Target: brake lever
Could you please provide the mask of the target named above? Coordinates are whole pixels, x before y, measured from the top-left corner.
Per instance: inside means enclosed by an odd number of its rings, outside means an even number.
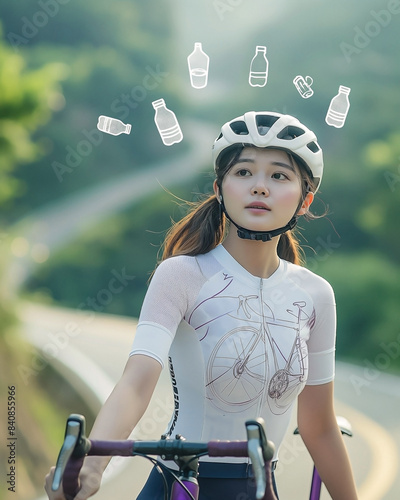
[[[51,487],[52,491],[56,491],[60,488],[66,467],[70,458],[74,457],[78,458],[86,455],[90,448],[90,443],[85,434],[85,420],[84,416],[76,414],[71,414],[67,420],[66,428],[63,445],[58,456],[54,475]]]
[[[248,442],[248,454],[252,462],[254,475],[256,482],[256,498],[260,500],[264,498],[267,482],[265,467],[265,461],[271,460],[274,454],[275,447],[272,442],[268,441],[265,433],[264,422],[262,418],[257,418],[259,419],[246,421],[246,426]]]

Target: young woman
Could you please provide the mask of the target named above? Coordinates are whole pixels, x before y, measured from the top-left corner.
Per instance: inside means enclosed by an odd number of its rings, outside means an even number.
[[[279,448],[288,427],[294,402],[298,400],[298,426],[303,439],[332,498],[336,500],[354,500],[357,496],[348,458],[334,413],[333,394],[335,335],[335,303],[332,289],[326,281],[301,266],[299,245],[292,231],[299,216],[306,216],[322,178],[323,166],[322,152],[313,133],[294,117],[271,112],[249,112],[224,125],[213,147],[215,173],[214,192],[171,229],[166,238],[162,262],[155,271],[143,304],[132,350],[123,375],[96,419],[90,438],[121,439],[127,438],[147,407],[162,368],[168,364],[175,388],[175,408],[166,435],[182,434],[187,440],[206,441],[214,439],[245,439],[245,420],[260,416],[264,418],[268,437],[276,446],[275,467],[279,454]],[[200,499],[255,498],[250,466],[243,459],[203,460],[200,464]],[[88,457],[81,472],[81,490],[75,499],[84,500],[97,491],[108,459],[103,457]],[[140,500],[163,499],[163,481],[154,469],[139,496]],[[46,490],[49,494],[53,469],[46,479]],[[58,499],[63,495],[51,493],[51,498]]]

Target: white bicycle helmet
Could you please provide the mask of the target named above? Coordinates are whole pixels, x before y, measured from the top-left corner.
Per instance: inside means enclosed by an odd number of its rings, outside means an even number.
[[[274,112],[257,112],[251,111],[224,124],[221,129],[221,133],[215,141],[212,149],[213,155],[214,169],[220,153],[231,145],[247,143],[261,148],[270,147],[289,151],[299,158],[308,166],[315,180],[317,192],[321,182],[323,171],[323,154],[314,133],[305,126],[295,117]]]

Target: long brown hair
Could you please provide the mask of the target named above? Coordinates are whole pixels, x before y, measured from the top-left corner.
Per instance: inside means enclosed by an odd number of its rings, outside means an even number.
[[[214,248],[223,241],[227,226],[226,216],[222,213],[220,204],[216,196],[212,194],[202,201],[195,203],[189,203],[190,209],[186,216],[179,221],[173,224],[167,233],[164,241],[161,261],[175,255],[197,255],[206,253]],[[304,260],[303,252],[294,230],[282,234],[278,242],[277,251],[279,257],[295,264],[302,265]],[[216,168],[216,184],[221,188],[223,178],[236,162],[245,147],[254,147],[253,145],[243,144],[237,144],[227,148],[218,157]],[[300,159],[286,151],[290,160],[298,165],[302,183],[302,195],[299,209],[309,190],[315,191],[315,182],[309,169]]]

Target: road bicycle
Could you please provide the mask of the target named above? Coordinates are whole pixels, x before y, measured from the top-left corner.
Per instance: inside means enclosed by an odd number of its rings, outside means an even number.
[[[173,440],[163,435],[160,440],[143,441],[139,440],[121,440],[117,441],[89,440],[85,434],[85,419],[82,415],[72,414],[67,420],[64,441],[58,457],[52,484],[52,490],[56,491],[62,486],[66,500],[73,500],[79,489],[79,475],[85,456],[140,456],[148,459],[157,465],[162,474],[173,474],[174,480],[170,497],[167,496],[167,483],[164,475],[165,493],[165,500],[198,500],[199,495],[198,470],[200,457],[207,455],[211,457],[250,457],[256,486],[256,500],[277,500],[272,486],[271,467],[275,448],[273,443],[267,440],[263,418],[245,421],[247,440],[243,441],[230,441],[190,442],[178,434]],[[322,482],[317,470],[314,466],[309,500],[319,500]],[[337,421],[342,434],[352,435],[351,427],[348,421],[338,416]],[[179,471],[173,471],[154,457],[159,457],[163,460],[173,460],[179,467]],[[298,428],[293,432],[298,435]]]

